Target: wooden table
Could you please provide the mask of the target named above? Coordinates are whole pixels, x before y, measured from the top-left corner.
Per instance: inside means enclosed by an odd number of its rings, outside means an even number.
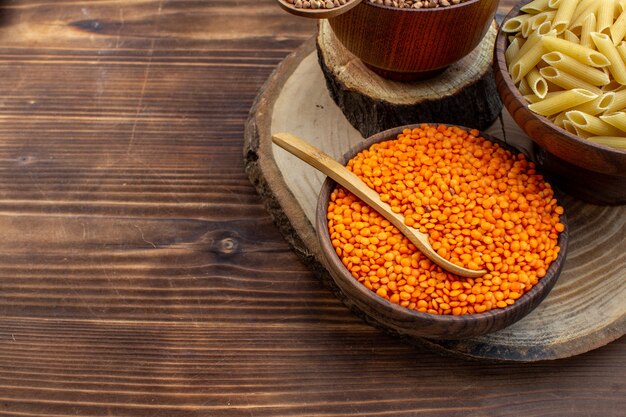
[[[399,416],[622,416],[626,407],[626,342],[624,338],[598,350],[567,360],[526,365],[472,363],[419,350],[385,335],[357,319],[299,262],[275,227],[243,171],[242,150],[243,124],[257,91],[278,63],[315,31],[314,23],[287,15],[270,0],[150,1],[32,1],[0,2],[0,289],[0,416]],[[513,4],[503,0],[503,12]]]

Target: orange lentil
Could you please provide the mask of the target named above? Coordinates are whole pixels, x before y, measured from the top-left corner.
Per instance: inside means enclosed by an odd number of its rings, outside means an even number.
[[[337,187],[332,193],[328,208],[328,226],[333,247],[350,273],[368,289],[396,304],[426,313],[459,315],[479,313],[513,304],[545,275],[550,263],[558,256],[557,237],[566,227],[559,221],[564,208],[557,206],[552,188],[535,171],[535,166],[522,155],[513,155],[499,146],[477,136],[477,131],[467,132],[459,128],[427,125],[411,130],[406,130],[395,139],[375,144],[360,153],[347,164],[348,168],[376,190],[395,212],[404,214],[407,225],[418,228],[429,235],[431,244],[440,254],[455,263],[473,269],[488,269],[488,274],[475,280],[458,277],[442,270],[419,252],[395,227],[342,187]]]

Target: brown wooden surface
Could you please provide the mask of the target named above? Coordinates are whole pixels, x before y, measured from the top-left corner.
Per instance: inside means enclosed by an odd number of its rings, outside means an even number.
[[[241,153],[243,125],[255,95],[276,65],[315,31],[314,23],[287,15],[270,0],[150,1],[32,1],[0,1],[0,180],[0,416],[346,416],[350,415],[533,416],[621,415],[625,405],[626,342],[622,340],[585,355],[568,360],[524,366],[469,363],[414,349],[368,326],[352,315],[298,260],[278,232],[244,173]]]

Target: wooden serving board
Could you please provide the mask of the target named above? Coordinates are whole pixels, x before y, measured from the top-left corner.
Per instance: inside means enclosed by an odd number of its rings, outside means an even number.
[[[565,206],[571,232],[569,251],[563,273],[549,296],[536,310],[519,322],[501,331],[481,337],[463,340],[438,341],[414,338],[408,342],[424,344],[438,350],[469,358],[503,361],[536,361],[569,357],[600,347],[622,336],[626,329],[626,206],[604,207],[586,204],[564,195],[561,201]],[[326,269],[313,224],[314,208],[324,177],[297,159],[271,144],[271,132],[288,131],[305,138],[336,158],[363,139],[357,130],[351,126],[329,95],[315,51],[315,42],[311,39],[290,56],[279,66],[258,95],[246,127],[244,154],[247,172],[283,234],[303,261],[327,284],[333,289],[333,282]],[[531,144],[506,113],[486,132],[530,153]]]

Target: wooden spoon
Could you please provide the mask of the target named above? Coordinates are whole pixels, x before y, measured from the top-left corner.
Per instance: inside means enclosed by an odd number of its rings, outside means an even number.
[[[273,142],[279,146],[328,176],[347,189],[392,223],[405,236],[426,256],[443,269],[459,276],[474,278],[484,275],[487,271],[483,270],[471,270],[456,265],[439,255],[431,246],[426,235],[414,228],[405,225],[403,215],[393,212],[388,204],[380,200],[378,193],[370,188],[358,177],[328,155],[299,138],[289,133],[277,133],[272,136]]]
[[[310,18],[321,19],[328,19],[346,12],[359,4],[362,0],[347,0],[346,4],[330,8],[319,8],[315,9],[311,8],[297,8],[286,0],[277,0],[277,1],[281,8],[294,15]],[[316,0],[321,2],[323,0]]]

